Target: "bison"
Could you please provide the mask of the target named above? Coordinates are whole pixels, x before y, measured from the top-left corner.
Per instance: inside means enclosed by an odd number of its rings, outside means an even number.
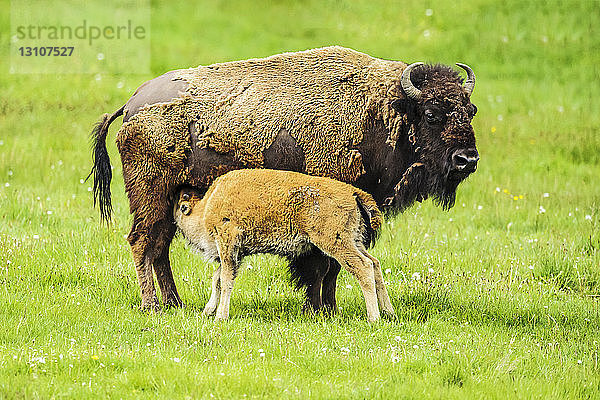
[[[229,172],[217,178],[203,197],[195,190],[181,189],[174,211],[175,223],[192,246],[200,251],[211,261],[219,260],[221,265],[213,274],[211,296],[204,310],[204,315],[212,315],[216,310],[216,319],[227,319],[234,280],[244,256],[259,253],[271,253],[294,260],[307,253],[318,251],[334,259],[357,278],[365,299],[368,319],[372,323],[380,318],[379,304],[387,315],[396,316],[386,289],[379,261],[367,252],[384,220],[372,196],[348,184],[327,178],[306,175],[295,172],[264,169],[244,169]]]
[[[183,187],[194,187],[204,193],[215,178],[231,170],[246,168],[265,168],[287,170],[328,177],[350,183],[372,195],[379,206],[386,210],[403,210],[413,203],[430,197],[445,209],[453,207],[457,185],[476,169],[479,158],[471,121],[477,110],[470,100],[476,77],[468,65],[456,64],[468,74],[465,80],[449,66],[384,60],[346,48],[335,46],[297,52],[280,54],[265,58],[215,64],[168,72],[141,85],[127,102],[113,114],[105,114],[92,133],[93,141],[94,204],[98,203],[102,219],[109,220],[111,212],[110,183],[112,177],[106,142],[109,125],[122,114],[124,120],[116,140],[122,163],[124,180],[134,222],[128,237],[140,286],[143,310],[160,307],[152,278],[155,270],[164,305],[182,305],[172,274],[168,250],[176,229],[171,210],[176,200],[174,194]],[[307,308],[336,310],[335,286],[340,264],[316,249],[290,263],[292,277],[305,291]]]

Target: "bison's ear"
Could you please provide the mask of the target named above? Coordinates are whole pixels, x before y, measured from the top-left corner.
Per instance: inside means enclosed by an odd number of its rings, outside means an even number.
[[[395,99],[390,102],[390,106],[399,113],[405,114],[408,110],[408,102],[410,102],[406,99]]]

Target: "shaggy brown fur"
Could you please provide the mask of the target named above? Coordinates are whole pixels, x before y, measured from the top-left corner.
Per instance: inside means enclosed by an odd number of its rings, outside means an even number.
[[[214,273],[211,297],[204,310],[205,315],[211,315],[216,309],[216,319],[227,319],[229,312],[229,301],[235,277],[243,257],[254,253],[272,253],[292,259],[317,249],[336,260],[357,278],[365,298],[369,321],[376,321],[380,316],[377,299],[385,312],[394,313],[383,279],[379,262],[367,252],[365,244],[370,243],[373,237],[369,232],[376,232],[382,224],[382,216],[373,198],[368,194],[347,184],[327,178],[315,177],[288,171],[247,169],[230,172],[216,179],[202,199],[194,190],[182,190],[174,210],[176,224],[193,247],[200,249],[209,260],[220,260],[222,266]]]
[[[472,106],[459,74],[447,67],[425,66],[414,70],[412,82],[424,93],[422,102],[407,98],[399,82],[406,63],[382,60],[353,50],[335,46],[264,58],[218,64],[170,72],[142,85],[126,105],[112,115],[107,114],[95,130],[94,179],[102,217],[108,220],[110,213],[110,164],[105,144],[109,124],[120,114],[126,115],[117,140],[123,166],[125,184],[134,220],[129,237],[142,292],[142,308],[153,308],[158,304],[151,272],[154,267],[165,304],[181,304],[172,276],[167,250],[172,237],[172,194],[183,186],[193,186],[204,192],[216,177],[233,169],[262,167],[293,170],[349,182],[372,194],[379,205],[389,204],[396,209],[402,209],[431,195],[447,208],[453,204],[455,187],[469,174],[450,174],[449,160],[455,150],[475,142],[470,122]],[[319,308],[322,300],[335,310],[335,279],[340,266],[331,259],[314,253],[291,264],[301,286],[306,287],[312,307]],[[326,271],[322,297],[320,284],[315,284],[304,271]],[[441,123],[433,126],[424,119],[424,112],[430,108],[439,114]]]

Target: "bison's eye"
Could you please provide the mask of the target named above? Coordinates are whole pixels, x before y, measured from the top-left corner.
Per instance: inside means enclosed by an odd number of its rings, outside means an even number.
[[[427,122],[431,124],[434,123],[438,122],[438,120],[435,115],[431,110],[426,110],[425,113],[425,115]]]

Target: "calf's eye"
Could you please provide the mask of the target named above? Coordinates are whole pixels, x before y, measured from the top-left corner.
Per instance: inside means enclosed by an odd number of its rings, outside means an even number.
[[[180,205],[180,211],[185,215],[189,215],[191,211],[191,207],[186,203],[184,203]]]

